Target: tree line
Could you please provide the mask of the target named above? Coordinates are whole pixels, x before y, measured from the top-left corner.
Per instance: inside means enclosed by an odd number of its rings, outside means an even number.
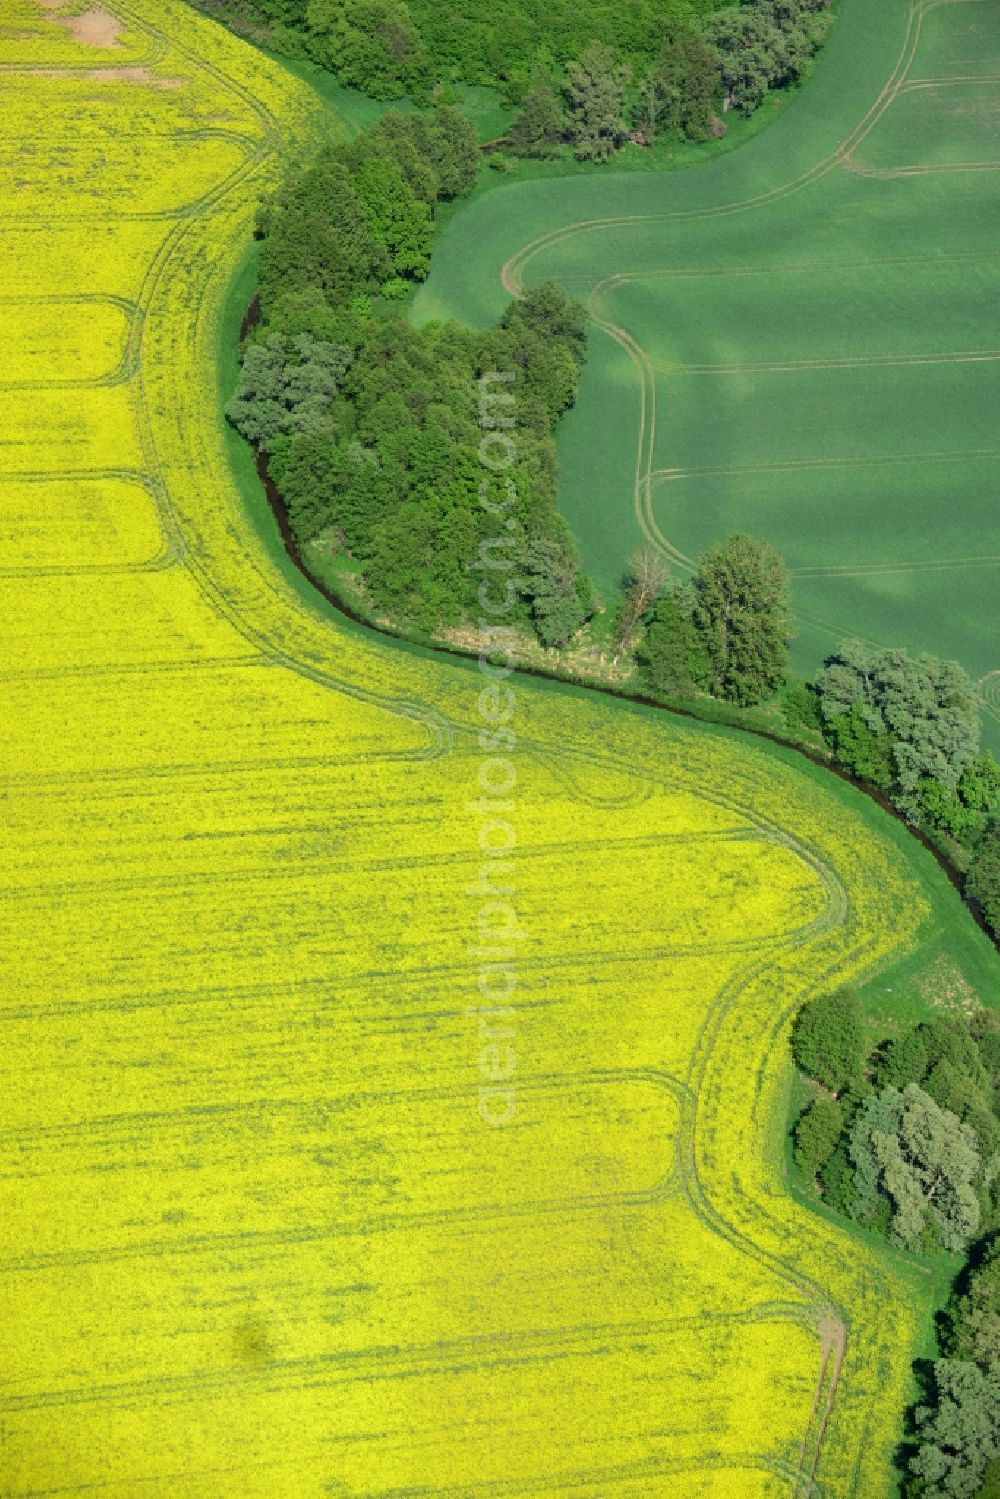
[[[506,142],[518,155],[547,158],[569,145],[578,159],[606,161],[629,139],[652,145],[657,137],[703,142],[726,133],[721,115],[731,108],[748,117],[760,106],[769,91],[790,85],[800,78],[828,33],[828,0],[746,0],[741,6],[724,8],[695,22],[667,26],[653,58],[634,68],[605,43],[593,41],[578,58],[567,60],[562,79],[546,74],[531,81]]]
[[[737,534],[707,549],[689,581],[674,581],[660,553],[637,552],[630,564],[612,638],[616,656],[633,656],[640,684],[654,696],[696,707],[706,695],[744,709],[772,700],[780,705],[788,731],[803,738],[821,737],[833,762],[880,793],[914,826],[933,837],[963,875],[966,897],[975,902],[990,930],[1000,937],[1000,764],[980,746],[981,725],[976,688],[959,663],[848,639],[826,660],[813,683],[793,679],[788,672],[792,622],[788,574],[778,553],[768,542]]]
[[[909,1252],[927,1254],[942,1249],[964,1256],[964,1264],[938,1328],[940,1357],[918,1370],[925,1393],[911,1414],[906,1457],[908,1495],[982,1499],[1000,1492],[1000,1013],[947,1014],[870,1047],[866,1040],[860,1004],[854,991],[842,991],[818,997],[800,1012],[791,1035],[794,1060],[813,1085],[813,1095],[794,1126],[794,1159],[806,1182],[833,1208]]]
[[[505,472],[504,566],[517,580],[517,596],[506,623],[531,629],[545,645],[562,646],[593,611],[595,601],[567,526],[555,508],[557,476],[554,435],[559,418],[573,401],[585,354],[586,320],[583,308],[551,284],[533,288],[487,332],[473,332],[450,322],[414,329],[393,304],[427,273],[437,205],[470,191],[478,160],[473,128],[458,111],[442,107],[427,116],[391,113],[355,141],[327,146],[308,168],[295,171],[258,213],[260,321],[243,348],[239,386],[226,411],[231,422],[267,459],[298,543],[330,536],[357,564],[374,610],[422,630],[438,630],[473,616],[497,520],[480,501],[486,470],[481,459],[477,381],[489,371],[510,372],[514,415],[513,460]]]
[[[617,6],[601,0],[548,0],[544,6],[517,0],[504,8],[502,26],[490,0],[466,0],[447,8],[432,0],[267,0],[195,0],[199,7],[283,54],[307,58],[374,99],[390,101],[408,97],[420,107],[441,99],[457,83],[488,85],[521,109],[508,142],[519,153],[544,157],[569,144],[579,158],[605,160],[635,131],[647,142],[659,134],[701,142],[725,131],[719,115],[731,107],[749,116],[770,91],[797,81],[827,34],[829,0],[747,0],[735,6],[715,0],[632,0]]]
[[[980,720],[976,688],[960,664],[924,654],[913,658],[905,650],[874,647],[849,639],[828,659],[811,692],[821,728],[834,757],[843,768],[884,793],[912,824],[944,841],[953,862],[964,872],[965,894],[977,904],[990,930],[1000,937],[1000,768],[991,754],[980,751]]]

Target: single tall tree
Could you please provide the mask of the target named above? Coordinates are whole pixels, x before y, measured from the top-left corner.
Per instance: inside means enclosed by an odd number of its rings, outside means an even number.
[[[670,586],[656,604],[637,655],[651,686],[661,692],[689,694],[705,687],[709,672],[709,664],[692,617],[693,593],[688,584]]]
[[[594,41],[578,61],[567,63],[566,95],[571,117],[571,130],[577,158],[605,161],[611,157],[627,133],[624,115],[630,70],[616,63],[610,49]]]
[[[627,650],[642,620],[653,608],[665,587],[669,574],[669,565],[662,554],[650,548],[635,552],[630,560],[625,594],[616,616],[613,636],[615,661]]]
[[[550,537],[542,537],[527,545],[521,558],[524,594],[530,604],[535,627],[542,644],[563,648],[584,622],[587,610],[578,588],[579,567],[569,548]]]
[[[429,157],[437,174],[440,198],[448,200],[470,192],[475,183],[481,158],[475,123],[460,110],[452,106],[442,105],[436,108],[428,124],[427,132]]]
[[[668,39],[649,82],[647,99],[644,104],[644,116],[652,114],[657,128],[671,135],[697,141],[709,140],[711,123],[721,88],[721,67],[718,53],[693,29],[681,29]]]
[[[551,82],[543,79],[536,83],[524,96],[520,110],[510,130],[510,140],[515,152],[529,157],[544,158],[552,155],[567,133],[569,122],[565,106]]]
[[[696,598],[693,617],[711,662],[710,690],[715,695],[745,706],[759,702],[781,686],[786,672],[791,631],[787,572],[780,556],[770,543],[737,533],[703,553],[694,581]]]

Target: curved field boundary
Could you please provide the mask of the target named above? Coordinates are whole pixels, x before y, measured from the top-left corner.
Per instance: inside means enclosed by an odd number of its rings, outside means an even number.
[[[925,13],[940,4],[972,3],[976,0],[918,0],[910,8],[904,37],[896,63],[876,99],[862,118],[834,150],[798,176],[759,194],[711,207],[650,214],[618,215],[579,221],[539,236],[508,257],[500,275],[504,287],[513,297],[521,296],[526,268],[546,250],[568,238],[627,225],[662,224],[693,219],[711,219],[749,211],[781,200],[810,186],[846,160],[857,146],[865,139],[894,100],[912,65],[920,39],[920,31]]]
[[[427,746],[422,755],[438,756],[446,751],[451,737],[440,717],[429,713],[423,705],[403,700],[388,701],[354,683],[344,682],[277,648],[261,630],[225,602],[223,594],[187,546],[176,519],[157,450],[146,397],[142,352],[146,318],[168,265],[173,261],[192,223],[241,194],[249,204],[254,200],[248,189],[261,169],[275,162],[283,139],[273,114],[247,90],[174,38],[170,47],[189,62],[192,68],[213,78],[222,90],[233,94],[256,115],[262,130],[262,140],[253,144],[243,165],[181,214],[154,215],[177,220],[149,267],[139,299],[145,317],[133,329],[133,356],[137,373],[131,387],[137,429],[146,455],[146,463],[167,533],[184,565],[214,609],[273,664],[288,667],[318,683],[336,686],[350,694],[420,723],[427,734]],[[126,4],[115,4],[115,9],[138,29],[157,37],[166,49],[167,39],[142,15]],[[265,575],[254,568],[272,598],[282,598],[268,571]],[[126,217],[149,218],[145,214]]]
[[[637,339],[606,310],[606,298],[618,286],[655,277],[767,275],[908,263],[943,263],[938,256],[878,257],[717,269],[685,266],[611,274],[590,285],[589,303],[595,325],[626,352],[635,373],[639,395],[632,509],[638,530],[648,544],[681,569],[692,570],[695,561],[671,541],[655,513],[654,492],[658,485],[713,470],[654,469],[657,426],[656,372],[716,375],[806,373],[823,370],[995,363],[998,356],[996,350],[961,350],[939,355],[889,355],[825,360],[769,361],[739,365],[662,364],[653,360]],[[982,3],[978,0],[920,0],[909,7],[897,60],[871,105],[838,145],[806,171],[762,194],[703,209],[583,220],[536,237],[508,258],[501,272],[504,288],[515,297],[521,294],[527,269],[540,255],[569,238],[630,224],[662,224],[694,218],[710,218],[753,210],[807,188],[837,166],[858,171],[855,155],[899,96],[930,81],[910,78],[927,14],[943,5]],[[845,628],[799,608],[796,617],[834,639],[842,637]],[[802,569],[802,577],[872,575],[882,569]],[[816,460],[780,465],[787,470],[850,467],[856,460]],[[935,573],[961,565],[957,560],[941,559],[927,568]],[[955,257],[973,263],[992,258],[988,252]],[[929,461],[957,461],[961,454],[932,454]],[[872,458],[864,462],[879,464],[906,460]],[[918,570],[915,565],[883,570],[905,572]],[[732,473],[752,471],[748,467],[715,470]]]
[[[124,324],[121,355],[117,363],[103,374],[89,378],[55,377],[49,379],[19,380],[0,379],[0,390],[28,389],[81,388],[118,385],[129,381],[135,374],[133,354],[133,332],[135,323],[142,315],[135,303],[119,296],[81,293],[77,295],[24,296],[16,294],[4,296],[5,305],[73,306],[82,304],[112,306],[122,313]]]

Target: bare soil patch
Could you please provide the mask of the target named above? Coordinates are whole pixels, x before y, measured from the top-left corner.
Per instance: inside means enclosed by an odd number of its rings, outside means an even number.
[[[113,68],[88,69],[84,75],[88,80],[103,82],[125,82],[157,89],[173,89],[182,87],[184,80],[179,78],[159,76],[140,66]]]
[[[933,1006],[945,1009],[958,1010],[968,1015],[982,1008],[982,1004],[975,990],[962,973],[956,963],[945,954],[941,954],[927,969],[917,982],[917,986],[923,998]]]
[[[185,79],[159,76],[140,66],[127,67],[86,69],[53,67],[36,69],[38,76],[70,78],[76,80],[99,82],[122,82],[139,85],[155,89],[174,89],[184,86]]]
[[[51,19],[69,32],[73,39],[82,44],[100,49],[111,49],[118,46],[122,30],[119,20],[99,5],[75,15],[64,15],[55,13],[61,10],[64,0],[36,0],[42,8],[53,13]]]

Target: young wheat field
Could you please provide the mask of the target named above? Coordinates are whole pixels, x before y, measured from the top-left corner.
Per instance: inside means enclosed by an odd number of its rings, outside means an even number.
[[[593,577],[613,597],[630,554],[642,544],[662,548],[684,577],[703,548],[734,529],[768,537],[788,560],[799,627],[793,661],[808,676],[845,635],[960,660],[979,683],[986,739],[1000,751],[1000,647],[992,621],[1000,576],[1000,510],[996,503],[1000,353],[994,322],[1000,291],[1000,91],[1000,0],[838,0],[831,37],[800,99],[754,141],[698,170],[658,175],[631,172],[516,184],[485,196],[448,226],[418,305],[421,318],[451,313],[474,323],[492,319],[507,292],[549,277],[587,301],[597,325],[576,408],[563,423],[561,500]]]

